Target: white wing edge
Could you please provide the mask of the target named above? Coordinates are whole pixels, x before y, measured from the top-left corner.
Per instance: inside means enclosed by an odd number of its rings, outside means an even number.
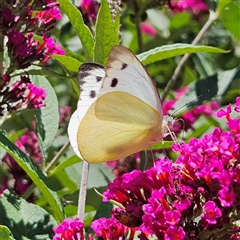
[[[71,147],[72,145],[73,150],[78,157],[82,158],[82,157],[78,148],[77,139],[77,135],[78,129],[80,122],[79,117],[78,119],[77,109],[72,115],[69,122],[67,132],[68,130],[68,134]]]

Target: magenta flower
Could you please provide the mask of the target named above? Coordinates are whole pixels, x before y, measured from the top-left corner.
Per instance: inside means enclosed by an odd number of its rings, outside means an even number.
[[[130,173],[125,174],[117,178],[109,185],[107,190],[104,194],[104,202],[111,199],[122,204],[123,209],[114,209],[113,215],[118,221],[126,226],[134,227],[146,236],[151,235],[159,239],[183,239],[188,238],[197,239],[201,233],[201,239],[210,239],[210,237],[216,237],[216,239],[228,239],[233,238],[238,235],[239,228],[233,224],[239,220],[240,213],[239,211],[240,207],[239,203],[240,173],[240,130],[239,126],[240,118],[235,119],[231,117],[232,107],[227,107],[227,111],[223,110],[221,116],[225,117],[229,131],[224,131],[219,128],[215,128],[212,133],[206,134],[200,139],[192,138],[189,143],[173,144],[173,150],[180,153],[179,157],[175,163],[167,159],[161,159],[155,163],[154,167],[145,171],[136,170]],[[224,226],[225,232],[219,232]],[[200,113],[204,110],[200,108]],[[236,233],[232,235],[232,230]]]
[[[218,194],[219,194],[219,199],[221,203],[222,206],[224,207],[228,207],[232,206],[232,205],[236,200],[236,195],[231,187],[230,189],[226,187],[225,187],[221,189]]]
[[[9,75],[2,77],[3,81],[3,82],[1,86],[0,87],[0,95],[1,99],[0,108],[0,116],[2,116],[4,121],[4,117],[5,117],[10,113],[28,108],[39,108],[46,105],[43,102],[46,97],[46,91],[42,88],[38,87],[31,83],[29,78],[25,76],[20,76],[20,81],[17,81],[10,85],[10,77]]]
[[[49,55],[57,52],[49,51],[49,45],[45,50],[45,44],[41,45],[38,41],[34,39],[34,33],[43,35],[49,30],[53,28],[57,20],[61,19],[61,15],[59,9],[57,8],[59,4],[51,0],[47,1],[31,1],[19,1],[11,6],[10,4],[2,10],[3,16],[2,32],[8,39],[7,44],[8,50],[8,54],[10,58],[11,65],[7,71],[7,74],[11,74],[14,70],[19,69],[23,69],[29,67],[32,63],[46,62],[50,58]],[[55,50],[56,48],[58,54],[66,54],[60,47],[55,45]],[[46,38],[42,40],[46,42]],[[18,9],[19,11],[14,10]]]
[[[77,217],[75,220],[74,220],[67,218],[60,224],[55,228],[53,228],[53,232],[54,231],[56,235],[53,238],[53,240],[84,240],[84,225],[82,222],[81,223]]]
[[[235,110],[236,112],[240,112],[240,97],[237,97],[236,100]]]
[[[152,27],[144,23],[141,23],[141,29],[143,33],[145,33],[150,36],[155,37],[157,35],[157,31]]]
[[[95,0],[82,0],[81,2],[81,6],[80,4],[79,9],[82,14],[85,24],[89,26],[90,29],[95,24],[98,10],[100,6],[100,4]]]
[[[173,226],[177,224],[178,224],[179,220],[180,222],[181,213],[179,211],[175,210],[171,211],[167,211],[165,214],[165,217],[166,221],[168,224]]]
[[[206,202],[206,203],[204,207],[205,212],[201,214],[202,219],[206,221],[209,224],[216,224],[217,222],[217,220],[216,219],[222,216],[221,210],[217,207],[215,202],[211,201],[210,201]]]
[[[114,218],[107,219],[105,218],[100,218],[92,222],[91,227],[95,232],[97,237],[102,237],[103,240],[107,240],[122,239],[122,237],[127,235],[129,233],[130,235],[129,240],[132,239],[135,233],[135,230],[126,226],[125,226],[120,223]]]
[[[207,4],[207,1],[203,0],[179,0],[175,1],[172,1],[171,4],[173,11],[178,12],[188,11],[191,12],[192,15],[196,17],[197,16],[202,14],[208,12],[209,8]]]
[[[186,234],[185,233],[182,227],[171,226],[167,229],[167,233],[165,239],[168,240],[181,240],[185,239]]]

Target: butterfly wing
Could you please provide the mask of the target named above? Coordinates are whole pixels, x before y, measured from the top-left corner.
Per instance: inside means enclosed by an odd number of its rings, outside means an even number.
[[[102,84],[102,80],[105,75],[105,68],[102,66],[98,64],[92,63],[85,63],[87,64],[82,64],[79,69],[78,76],[79,83],[80,87],[80,95],[79,100],[77,104],[77,109],[73,114],[71,117],[68,127],[68,132],[70,143],[76,155],[82,158],[81,154],[80,154],[78,145],[77,140],[77,133],[79,125],[89,108],[94,101],[96,101],[100,89]]]
[[[121,158],[146,148],[161,138],[165,128],[163,125],[163,117],[160,98],[155,85],[142,65],[130,50],[122,46],[116,46],[111,50],[105,74],[104,70],[101,66],[101,71],[94,71],[101,65],[95,64],[90,64],[92,68],[89,70],[89,64],[81,65],[84,67],[80,71],[80,85],[82,89],[78,106],[77,113],[74,113],[70,122],[69,129],[73,131],[79,125],[77,133],[72,133],[73,140],[70,139],[71,144],[78,155],[83,157],[84,160],[94,163],[110,161]],[[96,85],[97,79],[103,78],[105,76],[102,85],[100,84]],[[93,90],[95,85],[97,89]]]
[[[116,91],[107,93],[101,96],[93,103],[80,123],[78,131],[78,144],[82,158],[89,162],[94,163],[104,162],[114,160],[124,157],[148,147],[150,142],[156,141],[162,130],[160,123],[160,115],[156,110],[137,97],[121,91]],[[102,106],[97,108],[96,105]]]
[[[122,91],[130,94],[137,97],[146,103],[151,106],[163,116],[160,97],[156,87],[155,83],[148,74],[144,67],[141,63],[132,52],[128,49],[120,45],[115,45],[112,49],[109,56],[108,63],[106,69],[106,75],[104,79],[103,84],[100,90],[99,95],[100,96],[108,92],[118,91]]]

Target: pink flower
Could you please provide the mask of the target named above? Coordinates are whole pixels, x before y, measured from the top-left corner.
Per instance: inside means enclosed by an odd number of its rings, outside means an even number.
[[[141,23],[141,29],[143,33],[145,33],[150,36],[154,36],[153,37],[157,35],[157,31],[152,27],[144,23]]]
[[[230,189],[227,187],[225,187],[218,192],[219,196],[219,200],[220,200],[222,206],[224,207],[228,207],[232,205],[235,201],[236,199],[236,195],[231,187]]]
[[[240,97],[237,97],[236,100],[235,110],[236,112],[240,112]]]
[[[108,219],[104,218],[100,218],[92,222],[91,227],[95,232],[97,234],[95,235],[103,238],[103,240],[118,239],[120,239],[128,233],[130,232],[131,235],[135,233],[134,229],[132,229],[123,225],[120,223],[114,218],[110,218]]]
[[[83,236],[84,229],[84,225],[82,222],[81,223],[77,217],[75,220],[74,220],[67,218],[55,228],[53,228],[53,232],[54,231],[56,235],[53,238],[53,240],[68,240],[72,239],[77,240],[84,240],[84,234]]]
[[[28,84],[27,85],[28,89],[28,93],[27,93],[25,98],[26,100],[26,104],[27,104],[29,108],[39,108],[46,105],[43,102],[43,101],[46,97],[46,91],[42,88],[38,87],[31,83],[30,83]]]
[[[43,100],[46,98],[46,91],[42,88],[36,86],[31,83],[29,78],[25,76],[21,76],[19,81],[14,82],[11,86],[7,86],[10,84],[10,76],[9,75],[3,77],[3,82],[0,88],[1,103],[0,104],[0,116],[5,117],[10,113],[14,112],[12,111],[17,111],[22,110],[26,108],[38,108],[44,106]]]
[[[178,12],[186,11],[190,11],[194,14],[196,14],[200,12],[201,11],[208,11],[208,6],[205,0],[179,0],[175,1],[172,1],[171,4],[175,12],[176,11],[180,11]]]
[[[164,238],[167,240],[181,240],[185,239],[186,234],[183,229],[182,227],[170,226],[167,230],[167,236]]]
[[[209,224],[216,224],[217,220],[217,218],[221,217],[222,216],[221,211],[216,205],[216,203],[212,201],[208,201],[205,205],[204,208],[205,212],[201,214],[201,217]]]
[[[125,174],[117,178],[108,185],[108,189],[104,194],[104,202],[111,199],[122,204],[123,209],[117,209],[113,211],[113,216],[122,224],[133,227],[142,232],[146,237],[149,233],[159,239],[183,239],[188,238],[197,239],[205,228],[204,237],[207,239],[211,237],[218,236],[218,230],[224,227],[225,231],[222,237],[228,239],[236,236],[239,234],[232,234],[235,228],[232,223],[237,221],[240,214],[239,206],[240,170],[240,138],[239,131],[233,123],[240,122],[239,118],[235,119],[230,116],[232,109],[228,107],[222,116],[226,117],[226,122],[228,127],[228,131],[224,131],[219,128],[215,128],[212,133],[206,134],[201,139],[193,138],[187,143],[175,144],[172,149],[179,152],[179,157],[175,163],[167,159],[161,159],[156,162],[154,167],[144,171],[136,170],[130,173]],[[201,113],[205,108],[199,108]],[[240,228],[236,227],[236,233]],[[201,219],[201,221],[195,219]]]

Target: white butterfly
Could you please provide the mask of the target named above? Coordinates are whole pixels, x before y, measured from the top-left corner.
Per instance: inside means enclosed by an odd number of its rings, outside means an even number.
[[[141,63],[131,51],[120,45],[113,47],[110,53],[106,69],[99,64],[91,63],[82,64],[79,69],[79,80],[81,91],[77,109],[73,114],[70,120],[68,128],[69,139],[75,153],[86,161],[92,163],[96,163],[116,160],[142,150],[148,147],[162,139],[163,135],[167,132],[169,119],[164,118],[159,94],[155,84],[150,77]]]

